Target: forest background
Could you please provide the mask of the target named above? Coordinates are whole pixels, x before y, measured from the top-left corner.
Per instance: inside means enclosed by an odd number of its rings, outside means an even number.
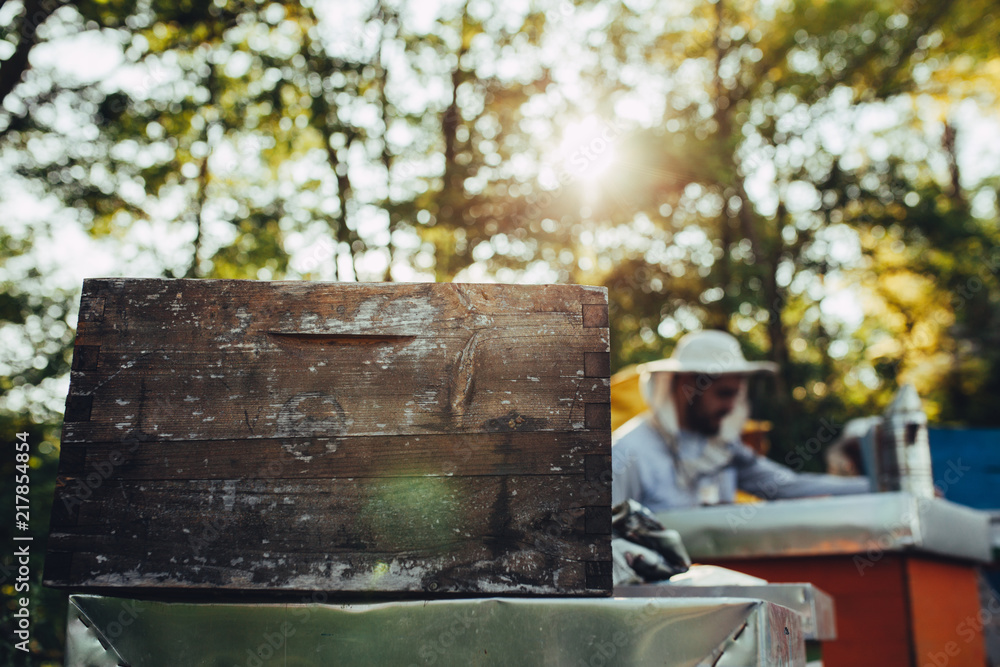
[[[776,360],[781,374],[758,388],[757,417],[773,422],[772,455],[778,459],[817,432],[818,423],[880,413],[901,382],[914,383],[934,424],[1000,425],[1000,41],[994,3],[984,0],[673,0],[508,0],[223,2],[0,0],[0,430],[6,443],[26,432],[31,445],[32,637],[30,655],[12,649],[13,560],[3,556],[2,664],[61,664],[66,595],[41,588],[40,578],[82,278],[98,276],[394,281],[571,282],[609,287],[613,370],[668,355],[682,333],[701,328],[724,328],[739,337],[749,358]],[[3,459],[3,508],[14,507],[14,454]]]

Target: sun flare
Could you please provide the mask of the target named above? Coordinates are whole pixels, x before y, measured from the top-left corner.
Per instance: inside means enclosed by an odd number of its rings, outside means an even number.
[[[592,184],[601,180],[617,162],[616,143],[619,131],[609,123],[595,115],[590,115],[566,127],[558,151],[558,156],[563,168],[575,178],[587,184]]]

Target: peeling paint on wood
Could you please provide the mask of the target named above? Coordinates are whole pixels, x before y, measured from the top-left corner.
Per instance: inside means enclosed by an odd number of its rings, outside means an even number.
[[[338,284],[279,282],[102,279],[84,282],[45,578],[48,585],[86,589],[204,588],[267,591],[307,590],[447,594],[610,595],[610,447],[607,300],[602,288],[570,286]]]

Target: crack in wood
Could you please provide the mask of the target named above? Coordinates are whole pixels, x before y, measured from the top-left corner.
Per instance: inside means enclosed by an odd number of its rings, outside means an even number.
[[[460,302],[470,313],[474,311],[475,308],[464,287],[460,284],[453,284],[455,292]]]
[[[476,330],[472,333],[457,358],[452,375],[451,408],[454,415],[462,415],[471,401],[474,387],[475,349],[478,343],[480,331]]]
[[[365,345],[392,344],[412,341],[418,337],[414,335],[372,334],[323,333],[289,332],[267,331],[267,335],[280,342],[312,344],[319,345]]]
[[[119,369],[95,386],[89,391],[80,392],[80,395],[93,395],[121,373],[132,368],[137,363],[145,359],[151,355],[160,352],[164,350],[155,350],[153,351],[145,351],[141,353],[136,357],[122,364]]]
[[[256,415],[251,424],[248,412],[246,408],[244,408],[245,422],[251,434],[255,434],[254,431],[254,427],[259,419],[263,407],[259,407]]]

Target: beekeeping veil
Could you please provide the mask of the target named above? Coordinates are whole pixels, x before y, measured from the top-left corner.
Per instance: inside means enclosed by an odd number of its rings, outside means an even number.
[[[739,440],[742,428],[750,413],[746,380],[742,383],[732,411],[722,420],[718,434],[710,437],[708,445],[699,459],[680,461],[678,454],[678,442],[679,422],[672,394],[673,379],[677,373],[697,373],[697,391],[707,389],[717,376],[736,374],[744,376],[758,372],[776,372],[778,366],[771,362],[752,362],[746,360],[736,338],[726,332],[711,330],[690,333],[682,337],[670,358],[648,363],[640,367],[640,390],[650,410],[653,424],[663,437],[675,460],[679,480],[691,488],[702,475],[711,473],[726,465],[732,456],[731,449],[727,444]]]

